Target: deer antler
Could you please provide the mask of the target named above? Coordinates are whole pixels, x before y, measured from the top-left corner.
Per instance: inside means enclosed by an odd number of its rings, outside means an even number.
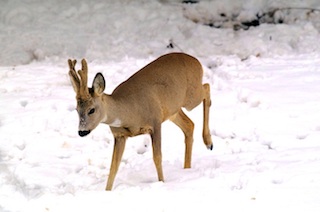
[[[82,62],[82,69],[78,71],[78,73],[81,79],[80,85],[80,89],[83,93],[87,93],[88,92],[87,81],[88,79],[87,78],[88,74],[87,76],[88,71],[87,64],[85,60],[86,59],[82,59],[81,64]]]
[[[68,62],[70,70],[69,73],[70,78],[74,89],[77,95],[77,98],[88,98],[90,97],[89,92],[87,85],[88,75],[88,68],[86,62],[84,58],[81,62],[82,64],[82,69],[78,71],[78,75],[77,72],[75,70],[75,65],[77,61],[75,60],[73,60],[73,61],[69,59]],[[80,75],[80,79],[79,77]]]
[[[80,89],[80,80],[75,70],[75,65],[77,61],[75,60],[73,60],[69,59],[68,61],[69,67],[70,71],[69,69],[69,74],[71,82],[76,93],[78,94],[78,93]]]

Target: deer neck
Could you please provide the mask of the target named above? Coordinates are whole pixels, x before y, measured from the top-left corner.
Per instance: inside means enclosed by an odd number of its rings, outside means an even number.
[[[116,127],[121,127],[125,118],[124,119],[122,111],[123,109],[111,95],[104,94],[102,97],[103,109],[105,113],[104,112],[104,116],[102,120],[102,123],[108,124],[109,126]]]

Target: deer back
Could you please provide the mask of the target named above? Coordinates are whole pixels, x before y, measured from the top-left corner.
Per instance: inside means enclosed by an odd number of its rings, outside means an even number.
[[[129,106],[130,114],[134,113],[145,119],[151,116],[156,116],[163,121],[167,119],[178,111],[182,106],[189,110],[195,107],[202,99],[202,78],[203,72],[202,67],[198,60],[191,56],[181,53],[172,53],[163,56],[152,62],[133,75],[127,80],[122,83],[115,89],[111,95],[113,99]]]

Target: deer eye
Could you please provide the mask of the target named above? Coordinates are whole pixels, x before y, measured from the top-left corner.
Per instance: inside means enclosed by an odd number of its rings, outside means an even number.
[[[95,109],[93,108],[91,109],[90,110],[88,114],[89,115],[93,114],[95,111]]]

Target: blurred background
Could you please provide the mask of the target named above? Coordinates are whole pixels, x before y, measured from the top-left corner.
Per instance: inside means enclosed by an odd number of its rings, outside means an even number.
[[[33,61],[42,61],[48,59],[54,61],[71,57],[81,58],[85,56],[88,60],[117,61],[130,56],[145,58],[150,56],[155,57],[170,51],[183,51],[199,57],[204,57],[212,55],[237,55],[242,60],[252,55],[259,56],[287,55],[293,52],[301,54],[316,52],[320,50],[320,45],[318,41],[320,25],[320,2],[316,0],[235,0],[192,0],[188,1],[176,0],[121,0],[117,1],[105,0],[72,0],[68,1],[60,0],[0,0],[0,66],[7,66],[27,64]]]

